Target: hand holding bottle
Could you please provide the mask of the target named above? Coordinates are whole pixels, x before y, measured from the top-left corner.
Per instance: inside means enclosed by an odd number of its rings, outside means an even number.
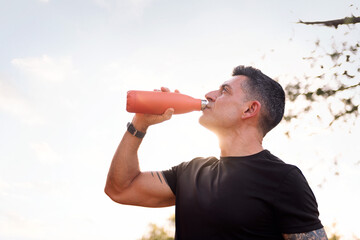
[[[172,108],[168,108],[161,114],[138,113],[140,112],[136,113],[132,121],[132,122],[136,129],[142,132],[146,132],[146,131],[149,126],[157,124],[165,121],[171,119],[172,115],[173,115],[175,110]],[[165,87],[161,87],[161,90],[154,90],[154,92],[166,92],[170,93],[169,89]],[[128,104],[132,104],[130,102],[134,100],[135,99],[129,99],[129,95],[128,97],[127,102],[127,109],[129,112],[133,112],[128,109]],[[175,93],[179,93],[179,91],[175,89]]]

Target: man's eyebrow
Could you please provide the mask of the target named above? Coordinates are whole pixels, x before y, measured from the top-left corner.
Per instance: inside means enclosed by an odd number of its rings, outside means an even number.
[[[222,89],[226,87],[230,89],[232,89],[230,85],[225,83],[225,84],[220,85],[220,89]]]

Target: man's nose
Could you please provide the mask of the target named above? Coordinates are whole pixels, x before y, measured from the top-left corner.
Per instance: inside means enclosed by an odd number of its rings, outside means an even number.
[[[210,102],[214,102],[216,100],[217,96],[216,91],[212,91],[210,92],[205,95],[205,98]]]

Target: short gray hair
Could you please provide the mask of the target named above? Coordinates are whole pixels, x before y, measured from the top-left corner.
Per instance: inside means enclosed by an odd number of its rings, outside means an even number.
[[[244,85],[243,84],[244,89],[247,93],[247,98],[259,101],[261,103],[262,107],[259,124],[261,130],[264,136],[279,123],[282,119],[284,114],[285,102],[285,93],[283,89],[280,84],[263,73],[259,70],[253,67],[240,65],[234,68],[232,76],[244,75],[248,78]]]

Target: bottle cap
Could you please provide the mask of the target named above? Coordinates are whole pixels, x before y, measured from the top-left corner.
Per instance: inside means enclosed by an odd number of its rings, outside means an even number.
[[[206,107],[208,103],[208,101],[206,100],[201,100],[201,110],[204,110]]]

